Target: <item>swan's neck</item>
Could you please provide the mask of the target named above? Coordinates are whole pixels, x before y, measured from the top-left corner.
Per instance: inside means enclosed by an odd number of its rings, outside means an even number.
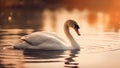
[[[74,50],[75,49],[80,49],[80,46],[79,45],[75,40],[70,33],[69,28],[69,27],[66,23],[64,26],[64,30],[66,35],[70,42]]]

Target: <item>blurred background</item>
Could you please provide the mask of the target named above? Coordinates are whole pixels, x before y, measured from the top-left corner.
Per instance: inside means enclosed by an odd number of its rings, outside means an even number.
[[[90,31],[97,32],[120,32],[120,15],[119,10],[120,12],[120,7],[119,0],[73,0],[75,1],[71,0],[0,0],[0,29],[26,29],[26,28],[38,30],[42,30],[55,31],[55,32],[60,30],[61,26],[63,26],[64,22],[68,19],[73,19],[77,21],[80,25],[82,33],[83,32],[92,32]]]
[[[120,68],[120,64],[119,66],[120,60],[119,61],[120,53],[120,4],[120,0],[0,0],[0,68],[52,68],[66,68],[64,67],[71,68]],[[16,44],[21,43],[20,37],[29,34],[36,31],[44,31],[42,30],[48,31],[52,31],[60,34],[60,37],[64,39],[68,44],[70,44],[64,33],[63,26],[66,20],[69,20],[67,19],[72,19],[76,21],[80,26],[80,30],[81,36],[78,37],[74,30],[73,32],[71,29],[71,34],[80,45],[81,49],[80,53],[77,51],[70,51],[62,53],[57,52],[57,51],[53,52],[49,51],[44,52],[37,51],[39,52],[25,51],[12,49],[8,49],[6,48],[12,45],[10,44]],[[100,53],[104,53],[102,54],[100,56]]]

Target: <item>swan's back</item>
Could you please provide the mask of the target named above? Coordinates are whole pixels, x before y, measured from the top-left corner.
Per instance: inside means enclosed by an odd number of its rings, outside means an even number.
[[[48,38],[49,37],[44,34],[45,33],[39,32],[34,32],[34,33],[24,36],[20,39],[25,40],[30,43],[34,45],[40,44],[42,42]]]

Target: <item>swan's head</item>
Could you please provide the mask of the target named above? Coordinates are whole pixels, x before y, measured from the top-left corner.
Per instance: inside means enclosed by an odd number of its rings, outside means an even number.
[[[79,28],[80,30],[80,28],[76,21],[72,20],[68,20],[67,22],[69,22],[67,24],[68,26],[73,28],[80,37],[80,35]]]

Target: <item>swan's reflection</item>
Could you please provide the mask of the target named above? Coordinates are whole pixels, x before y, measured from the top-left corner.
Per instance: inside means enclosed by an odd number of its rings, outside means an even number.
[[[62,54],[64,54],[64,51],[51,51],[47,50],[49,51],[46,51],[42,50],[44,51],[40,50],[24,50],[24,54],[26,61],[24,62],[29,63],[46,63],[59,62],[63,62],[61,60],[57,60],[57,58],[63,58]],[[48,59],[53,59],[51,60]],[[27,60],[28,60],[28,61],[27,62]],[[36,62],[36,60],[37,60],[37,61]]]
[[[70,57],[68,57],[64,60],[68,60],[65,62],[65,66],[63,67],[74,68],[79,68],[78,65],[80,63],[75,62],[77,61],[73,59],[79,56],[76,55],[80,53],[79,52],[78,50],[71,50],[69,56]]]
[[[64,67],[73,68],[79,68],[78,65],[79,63],[76,62],[76,60],[73,60],[79,56],[76,55],[80,53],[79,52],[78,50],[70,50],[70,52],[71,53],[68,53],[69,51],[47,51],[33,50],[26,50],[24,51],[24,55],[26,58],[24,59],[27,59],[23,62],[28,63],[47,63],[62,62],[63,64],[63,61],[65,65],[64,66]],[[69,54],[69,55],[66,59],[65,56],[66,55],[68,55]],[[66,60],[62,60],[64,57],[65,59]]]

